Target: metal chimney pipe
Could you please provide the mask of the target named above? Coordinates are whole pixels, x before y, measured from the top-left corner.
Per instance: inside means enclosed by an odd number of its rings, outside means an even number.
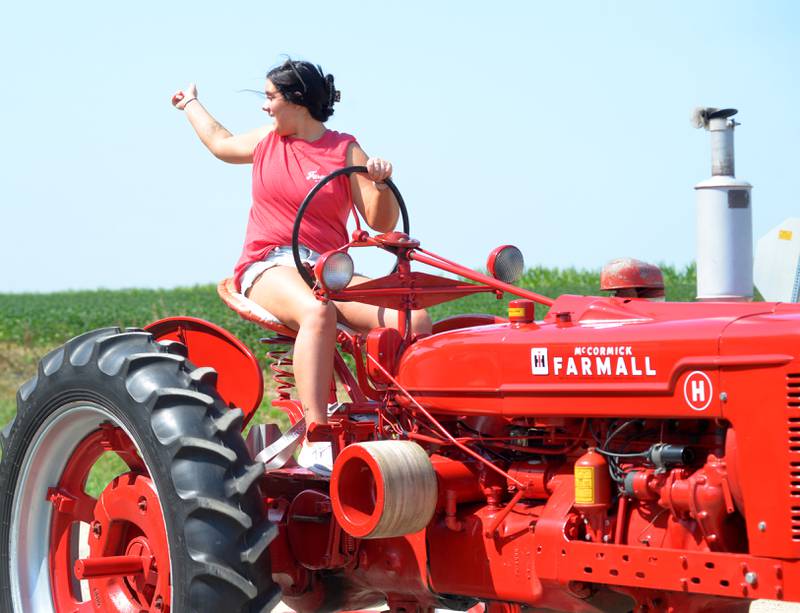
[[[737,124],[734,120],[729,120],[727,115],[716,115],[708,120],[708,128],[711,138],[712,172],[712,176],[735,176],[734,147],[734,129]],[[723,112],[737,112],[732,109],[727,109]],[[722,110],[716,113],[723,113]]]
[[[753,298],[753,254],[752,237],[751,184],[735,179],[734,144],[734,130],[738,123],[730,118],[737,113],[737,109],[698,108],[693,112],[693,124],[698,128],[703,127],[711,133],[712,178],[698,183],[695,187],[697,194],[697,299],[709,301],[747,301]]]

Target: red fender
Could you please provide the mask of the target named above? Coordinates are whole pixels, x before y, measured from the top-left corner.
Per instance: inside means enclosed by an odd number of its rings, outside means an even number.
[[[195,317],[170,317],[149,324],[144,328],[158,340],[166,340],[179,341],[188,347],[188,359],[198,367],[213,367],[218,375],[216,389],[228,407],[239,407],[244,413],[242,428],[248,423],[261,403],[264,387],[262,369],[257,359],[247,346],[230,332],[210,322]]]
[[[507,323],[508,319],[497,316],[485,314],[459,314],[442,319],[433,323],[432,333],[435,334],[442,332],[469,327],[502,323]]]

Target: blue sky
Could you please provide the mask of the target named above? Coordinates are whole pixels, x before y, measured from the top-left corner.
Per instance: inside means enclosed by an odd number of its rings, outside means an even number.
[[[265,121],[259,97],[238,90],[263,87],[263,74],[286,54],[318,63],[334,75],[343,97],[328,127],[355,134],[367,152],[393,160],[396,181],[409,203],[413,233],[429,249],[477,268],[493,246],[509,242],[522,247],[528,265],[598,267],[619,255],[684,266],[695,258],[695,184],[711,175],[708,135],[689,126],[690,109],[699,105],[738,107],[737,176],[753,183],[754,237],[799,211],[794,181],[798,164],[800,81],[795,77],[800,53],[800,4],[789,2],[409,2],[100,3],[6,3],[0,21],[2,148],[0,152],[0,208],[4,229],[0,243],[0,293],[107,287],[169,287],[214,282],[229,274],[240,252],[249,206],[249,167],[224,165],[204,150],[182,115],[169,105],[171,93],[195,80],[203,103],[229,130],[245,131]]]

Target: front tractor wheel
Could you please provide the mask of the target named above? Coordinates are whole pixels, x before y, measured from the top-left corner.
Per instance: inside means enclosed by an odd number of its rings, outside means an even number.
[[[0,610],[17,613],[166,612],[269,611],[280,593],[271,580],[266,550],[276,531],[266,519],[258,483],[264,467],[251,461],[240,434],[242,411],[227,408],[215,393],[215,372],[189,364],[183,345],[156,343],[148,332],[103,329],[77,337],[42,359],[36,376],[19,389],[17,418],[2,434],[3,451],[0,482]],[[114,453],[122,469],[99,494],[87,492],[87,482],[99,458]]]

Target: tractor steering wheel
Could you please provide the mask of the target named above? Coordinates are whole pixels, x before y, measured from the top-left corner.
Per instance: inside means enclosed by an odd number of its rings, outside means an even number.
[[[299,250],[299,233],[303,217],[308,206],[319,191],[330,181],[342,175],[348,176],[356,172],[367,173],[367,166],[352,166],[339,169],[326,176],[313,188],[309,192],[299,207],[293,228],[292,237],[292,253],[297,270],[303,279],[312,289],[317,283],[301,261]],[[403,224],[403,231],[406,235],[410,232],[408,212],[401,194],[393,182],[388,178],[384,181],[394,195],[399,206]]]

